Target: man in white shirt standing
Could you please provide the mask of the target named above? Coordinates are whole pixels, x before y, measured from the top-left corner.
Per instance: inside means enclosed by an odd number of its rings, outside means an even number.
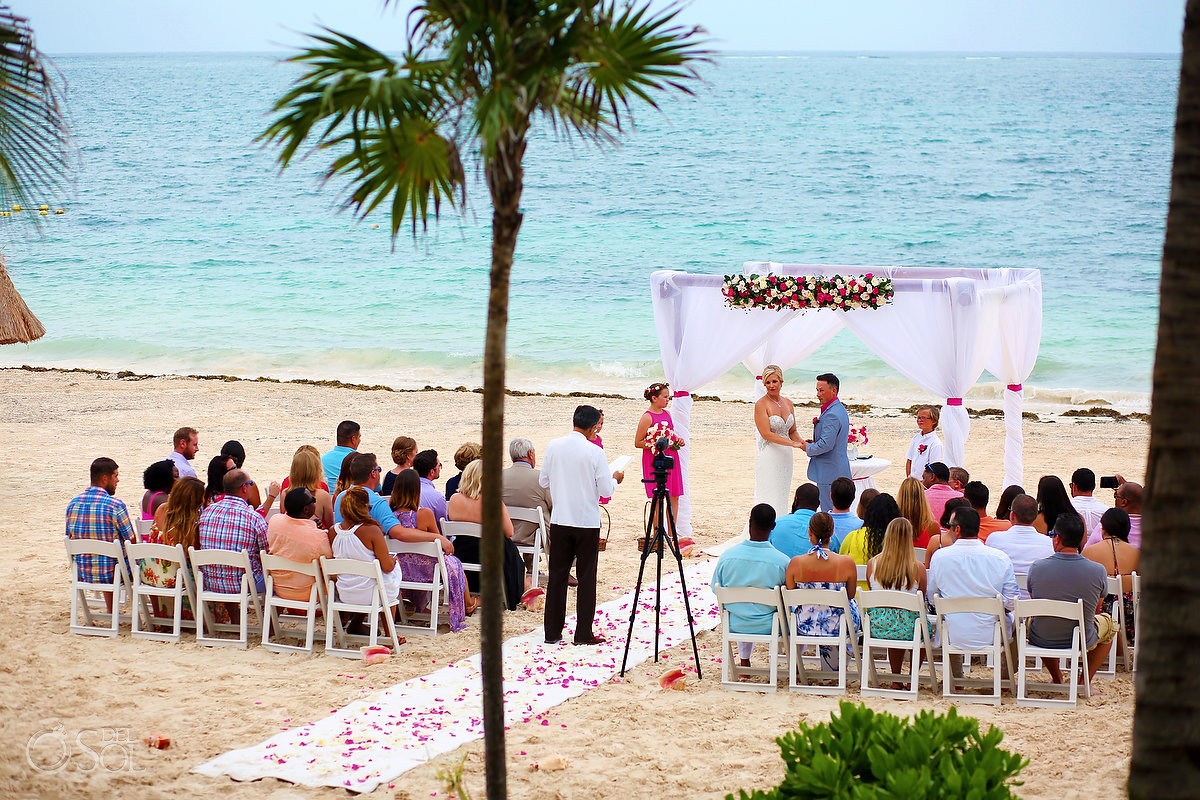
[[[995,531],[986,539],[986,545],[1006,553],[1010,558],[1015,574],[1028,574],[1031,565],[1035,562],[1048,557],[1054,553],[1053,543],[1050,537],[1037,531],[1033,524],[1038,512],[1036,499],[1028,495],[1018,495],[1012,502],[1010,514],[1012,525],[1009,529]],[[1020,592],[1020,599],[1029,599],[1029,591],[1023,588]]]
[[[1097,481],[1095,473],[1091,469],[1085,468],[1079,468],[1073,472],[1069,486],[1072,506],[1078,511],[1083,520],[1085,531],[1089,532],[1099,525],[1101,516],[1109,508],[1093,496]]]
[[[954,544],[937,550],[932,556],[927,585],[929,595],[940,594],[945,597],[989,597],[1001,595],[1006,612],[1006,623],[1011,633],[1011,615],[1018,593],[1012,561],[1007,554],[978,540],[979,515],[970,508],[958,507],[950,514],[949,527],[957,537]],[[948,639],[956,646],[972,649],[991,646],[993,639],[993,621],[989,615],[969,613],[948,614],[946,621]]]
[[[575,561],[578,584],[575,644],[596,646],[607,640],[592,631],[596,602],[596,574],[600,528],[599,498],[613,495],[615,487],[624,477],[621,471],[610,473],[603,451],[591,442],[601,418],[600,410],[588,405],[580,405],[574,411],[572,433],[549,442],[539,480],[540,485],[549,489],[551,498],[550,547],[549,575],[544,616],[545,641],[549,644],[561,642],[565,620],[568,580],[571,564]]]
[[[178,469],[180,478],[187,477],[199,477],[190,462],[195,458],[198,452],[198,433],[196,429],[184,426],[177,430],[173,437],[173,450],[169,457],[174,462]]]

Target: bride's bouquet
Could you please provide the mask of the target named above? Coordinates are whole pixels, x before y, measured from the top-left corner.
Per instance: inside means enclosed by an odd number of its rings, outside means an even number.
[[[675,434],[674,430],[669,425],[664,422],[659,422],[650,427],[643,441],[649,448],[653,449],[656,443],[662,438],[666,438],[668,442],[668,449],[676,451],[680,450],[685,444],[683,440]]]

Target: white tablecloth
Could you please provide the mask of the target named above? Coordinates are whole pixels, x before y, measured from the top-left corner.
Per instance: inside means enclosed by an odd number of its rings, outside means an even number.
[[[866,488],[877,488],[873,477],[892,465],[890,460],[878,457],[871,457],[866,459],[850,459],[852,477],[856,487],[855,503],[851,506],[851,510],[856,509],[859,497]]]

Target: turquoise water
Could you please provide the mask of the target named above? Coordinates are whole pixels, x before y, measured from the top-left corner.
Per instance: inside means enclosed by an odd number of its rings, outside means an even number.
[[[622,147],[601,149],[539,131],[529,146],[523,226],[514,270],[509,335],[510,385],[526,389],[631,391],[661,374],[647,283],[654,268],[733,273],[747,260],[1042,269],[1045,335],[1032,384],[1050,394],[1136,399],[1149,390],[1157,310],[1158,275],[1169,180],[1178,57],[748,55],[723,57],[709,68],[695,98],[669,98],[660,113],[644,109]],[[6,253],[13,279],[49,331],[37,344],[0,348],[0,363],[99,367],[150,372],[326,377],[399,386],[479,384],[490,237],[486,188],[474,168],[467,214],[450,213],[415,241],[405,233],[392,250],[382,215],[360,224],[336,208],[341,186],[320,184],[321,161],[311,159],[279,174],[271,153],[253,143],[293,70],[266,55],[62,56],[80,169],[73,196],[44,201],[69,207],[66,216],[48,218],[42,237],[9,226]],[[916,390],[845,332],[788,376],[803,382],[832,366],[857,396],[908,396]],[[749,381],[741,368],[707,390],[748,396]]]

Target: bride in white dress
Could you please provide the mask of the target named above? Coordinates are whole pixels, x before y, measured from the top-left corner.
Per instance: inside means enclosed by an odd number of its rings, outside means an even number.
[[[794,454],[794,448],[800,447],[802,441],[796,429],[793,403],[781,394],[784,374],[778,365],[768,365],[762,371],[762,382],[767,393],[755,403],[755,421],[757,436],[755,503],[770,503],[774,508],[778,518],[790,513],[790,501]]]

